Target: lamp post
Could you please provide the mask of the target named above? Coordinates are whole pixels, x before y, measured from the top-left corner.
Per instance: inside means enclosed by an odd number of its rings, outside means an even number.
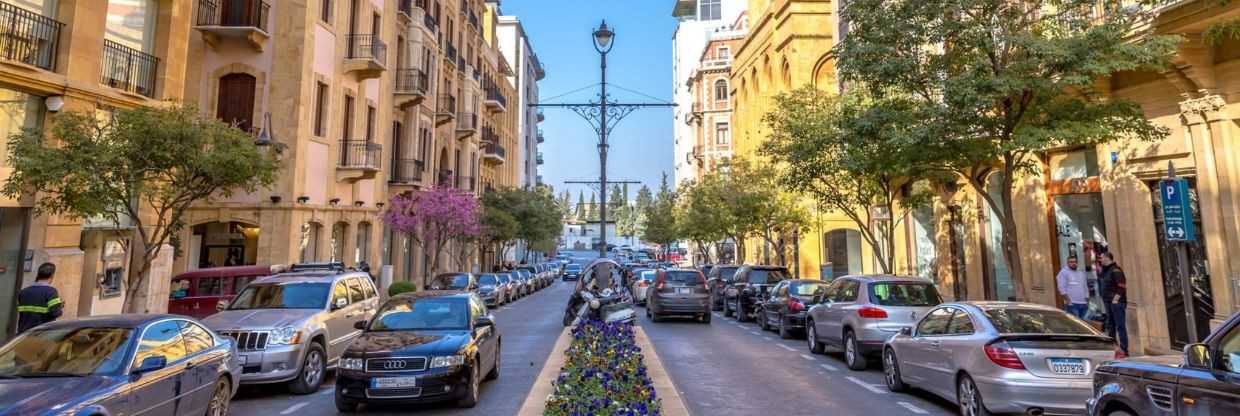
[[[600,54],[601,89],[600,96],[600,121],[603,126],[607,126],[607,94],[606,61],[608,53],[614,45],[615,32],[609,29],[604,19],[599,28],[593,32],[595,50]],[[606,258],[608,249],[606,240],[607,236],[607,157],[608,147],[607,138],[608,132],[606,128],[600,130],[598,147],[600,160],[600,245],[599,249],[601,258]]]

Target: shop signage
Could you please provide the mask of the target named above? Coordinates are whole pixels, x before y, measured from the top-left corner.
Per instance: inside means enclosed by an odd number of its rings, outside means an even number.
[[[1190,198],[1188,192],[1188,183],[1186,179],[1174,178],[1161,181],[1159,185],[1164,219],[1164,233],[1168,241],[1196,241],[1196,234],[1192,214]]]

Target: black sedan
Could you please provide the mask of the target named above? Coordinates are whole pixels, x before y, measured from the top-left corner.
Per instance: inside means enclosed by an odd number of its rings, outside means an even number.
[[[807,311],[811,307],[816,305],[830,283],[820,280],[806,279],[783,280],[772,288],[769,294],[761,304],[762,312],[759,318],[759,325],[765,330],[776,330],[782,339],[790,339],[794,333],[804,331]]]
[[[100,316],[54,322],[35,327],[0,347],[0,415],[107,415],[128,414],[225,416],[238,384],[232,382],[241,372],[232,341],[218,336],[193,319],[174,315],[132,315]]]
[[[346,350],[340,360],[334,400],[339,411],[352,412],[364,403],[395,404],[455,401],[459,407],[472,408],[479,402],[479,388],[482,380],[493,380],[499,377],[501,336],[480,298],[471,293],[455,291],[428,291],[398,295],[387,301],[370,322],[358,322],[356,327],[365,331]]]

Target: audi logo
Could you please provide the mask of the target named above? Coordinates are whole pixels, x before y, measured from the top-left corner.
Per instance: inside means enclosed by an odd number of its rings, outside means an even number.
[[[387,361],[382,363],[382,367],[386,370],[397,370],[406,368],[408,362],[402,361]]]

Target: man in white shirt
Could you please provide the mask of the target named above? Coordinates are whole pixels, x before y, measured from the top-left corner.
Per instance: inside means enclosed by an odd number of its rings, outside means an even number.
[[[1089,293],[1087,275],[1084,271],[1079,270],[1078,259],[1074,256],[1068,258],[1066,264],[1057,276],[1057,284],[1058,292],[1066,301],[1064,307],[1067,312],[1082,319],[1085,319],[1085,315],[1088,310],[1088,299]]]

